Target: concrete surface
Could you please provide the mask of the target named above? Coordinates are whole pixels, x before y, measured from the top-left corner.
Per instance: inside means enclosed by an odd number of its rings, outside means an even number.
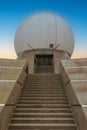
[[[67,95],[73,111],[80,130],[87,130],[87,59],[76,59],[78,60],[74,59],[76,60],[62,60],[60,63],[60,72],[63,82]]]
[[[27,75],[25,71],[27,67],[27,62],[23,60],[13,60],[1,59],[0,62],[0,130],[6,130],[8,124],[10,120],[10,118],[17,102],[19,96],[22,89],[27,76]],[[3,104],[4,106],[1,105]]]

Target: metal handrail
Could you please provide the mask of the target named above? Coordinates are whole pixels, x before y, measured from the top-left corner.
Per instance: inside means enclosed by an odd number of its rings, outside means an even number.
[[[56,45],[55,50],[56,50],[58,46],[61,46],[63,48],[60,43]]]
[[[34,50],[32,46],[29,44],[27,44],[29,48],[30,47],[33,51]]]
[[[63,51],[65,51],[71,58],[71,56],[68,52],[64,50],[63,46],[59,43],[59,45],[58,43],[54,49],[54,52],[56,50],[58,46],[61,46]]]

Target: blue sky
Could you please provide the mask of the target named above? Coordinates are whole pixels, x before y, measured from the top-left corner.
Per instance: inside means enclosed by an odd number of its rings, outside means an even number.
[[[74,33],[75,41],[75,47],[72,58],[78,58],[87,57],[87,0],[4,0],[2,1],[0,0],[0,58],[16,58],[15,50],[14,49],[14,36],[17,28],[24,19],[28,16],[34,13],[42,11],[49,11],[54,12],[58,14],[62,17],[68,22],[72,29]]]

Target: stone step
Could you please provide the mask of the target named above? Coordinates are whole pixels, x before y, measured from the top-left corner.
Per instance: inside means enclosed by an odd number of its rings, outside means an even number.
[[[26,84],[29,83],[34,83],[32,82],[37,83],[41,83],[45,81],[45,83],[50,83],[48,82],[53,83],[61,83],[61,84],[63,83],[59,80],[60,81],[56,80],[56,81],[52,79],[48,80],[43,79],[45,80],[38,79],[40,80],[31,80],[33,81],[29,80],[31,81],[28,80],[26,83]]]
[[[71,113],[71,110],[68,108],[63,108],[59,109],[61,108],[54,109],[50,108],[52,109],[48,108],[50,109],[41,108],[37,108],[39,109],[35,108],[30,109],[28,108],[16,108],[15,112],[18,113],[38,113],[38,112],[42,113],[40,112],[44,113],[43,112],[48,113],[52,112],[50,113],[60,113],[58,112],[62,113],[60,112],[67,113]]]
[[[62,107],[66,108],[69,108],[70,107],[69,104],[18,104],[15,106],[22,108],[64,108]]]
[[[59,91],[64,91],[64,88],[60,88],[54,89],[55,88],[51,89],[50,88],[48,89],[49,88],[38,89],[34,89],[30,88],[32,89],[28,88],[27,89],[25,88],[24,87],[23,91],[28,91],[28,90],[32,92],[35,91],[36,92],[43,91],[47,92],[45,91],[54,91],[52,92]]]
[[[61,82],[62,83],[60,79],[61,78],[55,78],[57,79],[53,78],[46,78],[48,77],[39,78],[41,77],[35,78],[32,77],[32,79],[28,78],[30,79],[26,80],[26,84],[28,82],[33,82],[33,81],[37,82],[42,81],[47,81],[45,82],[52,81],[50,82],[54,81],[58,83],[59,82]]]
[[[64,101],[67,100],[66,96],[64,97],[47,97],[49,98],[45,97],[21,97],[18,99],[29,100],[33,100],[31,101],[35,100],[38,101],[36,100],[43,101],[62,101],[60,100]]]
[[[59,83],[57,82],[63,83],[59,80],[61,79],[52,79],[54,78],[50,79],[48,79],[42,78],[44,79],[37,78],[39,79],[31,79],[33,80],[29,79],[30,80],[26,81],[26,83],[29,82],[34,82],[32,81],[36,82],[43,81],[49,82],[50,80],[51,82],[54,81],[52,82],[56,82]],[[52,80],[53,81],[51,81],[51,80]]]
[[[28,86],[39,86],[43,87],[48,86],[52,86],[53,87],[54,85],[54,89],[56,86],[56,88],[61,87],[62,88],[63,87],[61,83],[48,83],[44,82],[43,84],[43,82],[39,83],[33,83],[35,82],[26,84],[26,88]]]
[[[62,129],[67,130],[76,130],[76,125],[74,124],[68,124],[70,123],[64,124],[59,124],[55,123],[47,124],[41,124],[43,123],[39,124],[41,123],[36,124],[32,123],[34,124],[25,123],[27,124],[22,123],[24,124],[19,123],[15,124],[16,123],[11,123],[10,125],[10,129],[13,128],[20,129],[20,128],[24,130],[25,129],[32,129],[32,128],[36,130],[37,129],[41,129],[42,130],[44,127],[44,130],[47,129],[51,129],[49,128],[54,129],[59,129],[64,130]]]
[[[64,97],[66,95],[64,94],[21,94],[21,96],[26,97]]]
[[[40,118],[49,118],[47,117],[52,118],[73,118],[73,117],[72,113],[65,113],[61,112],[63,113],[15,113],[13,114],[13,118],[31,118],[29,117],[35,118],[39,117]]]
[[[39,85],[32,84],[34,85],[28,84],[30,85],[26,85],[25,89],[33,89],[31,90],[36,89],[42,89],[42,90],[47,88],[50,89],[63,89],[63,86],[61,85],[51,85],[53,84],[49,85],[51,84],[44,85],[44,84],[42,85],[38,84]],[[23,88],[23,90],[24,90],[24,89]]]
[[[30,101],[32,102],[24,100],[21,100],[17,103],[20,104],[41,104],[39,105],[44,104],[55,104],[53,105],[58,104],[68,104],[68,102],[66,101],[52,101],[54,102],[50,101]]]
[[[23,93],[24,92],[37,93],[64,93],[66,92],[62,89],[56,90],[58,89],[54,90],[50,90],[48,89],[46,90],[42,89],[41,91],[41,89],[35,90],[27,89],[25,89],[21,92]]]
[[[41,100],[60,100],[61,99],[62,100],[67,99],[66,96],[62,96],[52,97],[31,97],[27,96],[29,97],[23,96],[19,98],[24,99],[36,100],[34,99]]]
[[[21,94],[36,95],[43,95],[41,96],[46,95],[51,95],[49,96],[54,95],[65,95],[65,92],[57,92],[57,91],[52,93],[52,92],[47,91],[49,92],[42,92],[44,91],[40,92],[35,92],[25,91],[27,92],[23,91]]]
[[[32,100],[34,101],[30,100],[25,100],[21,99],[23,100],[20,99],[18,103],[21,102],[19,103],[23,103],[36,104],[43,104],[41,103],[48,104],[66,104],[64,103],[68,104],[68,101],[64,100],[66,101],[59,101],[61,100],[57,101],[51,101],[53,100],[49,101],[47,100],[43,101],[45,100],[42,101],[38,100],[40,101],[35,100],[37,101]]]
[[[55,123],[59,124],[59,123],[63,124],[64,122],[64,124],[68,123],[73,124],[75,123],[73,119],[74,118],[40,118],[36,117],[38,118],[12,118],[12,121],[10,122],[15,123],[36,123],[34,124],[41,123],[47,123],[45,124],[50,123],[54,123],[57,124]]]
[[[39,93],[37,94],[42,93],[65,93],[65,91],[60,89],[61,90],[40,90],[36,91],[32,90],[34,91],[27,89],[26,91],[25,89],[21,92],[24,93],[22,92],[28,93],[26,92],[35,93]]]
[[[12,117],[11,122],[9,126],[8,130],[77,130],[77,126],[74,120],[72,110],[70,109],[70,105],[66,96],[65,90],[64,90],[62,82],[59,74],[52,74],[50,73],[46,74],[40,73],[36,73],[38,74],[30,74],[27,79],[22,91],[18,102],[16,105],[16,107]]]
[[[31,79],[31,80],[40,78],[41,79],[45,79],[43,78],[47,79],[51,79],[51,78],[55,80],[57,79],[61,79],[61,77],[57,75],[53,74],[31,74],[33,75],[29,74],[29,77],[28,75],[27,79]]]

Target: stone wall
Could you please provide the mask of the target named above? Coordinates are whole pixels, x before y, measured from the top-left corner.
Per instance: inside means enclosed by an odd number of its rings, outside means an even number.
[[[10,120],[11,115],[14,109],[17,102],[19,96],[24,85],[25,79],[26,81],[27,73],[25,71],[27,67],[27,65],[26,61],[18,60],[14,60],[0,59],[0,130],[6,130],[8,124]]]
[[[60,63],[60,72],[63,82],[68,98],[71,105],[71,107],[73,111],[77,122],[80,130],[86,130],[87,128],[87,59],[79,59],[75,60],[62,60]]]
[[[60,64],[60,60],[65,59],[70,59],[70,57],[67,53],[60,51],[61,52],[55,51],[54,54],[54,71],[55,73],[59,73],[59,70],[60,66],[59,68]]]
[[[34,60],[35,58],[35,52],[33,51],[29,52],[27,51],[22,53],[20,54],[22,55],[19,55],[18,59],[25,60],[28,62],[28,73],[33,74],[35,70]]]
[[[38,55],[53,55],[53,63],[54,73],[59,73],[59,64],[61,59],[70,59],[69,53],[68,55],[66,52],[65,52],[61,50],[47,49],[36,49],[38,50],[25,51],[18,56],[18,59],[26,59],[28,62],[29,69],[29,73],[32,73],[30,74],[35,73],[36,69],[36,66],[34,60],[35,60],[35,56]]]

